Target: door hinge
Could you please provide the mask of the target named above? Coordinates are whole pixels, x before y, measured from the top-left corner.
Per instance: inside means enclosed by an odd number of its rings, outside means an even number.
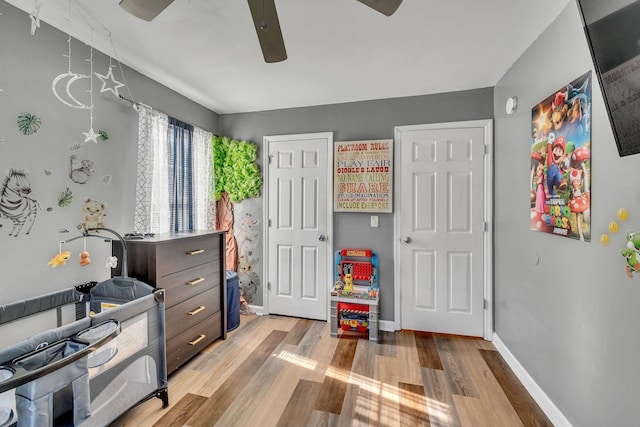
[[[271,227],[271,219],[268,219],[268,227]]]
[[[271,164],[272,160],[274,156],[272,155],[268,155],[268,164]]]
[[[489,153],[489,146],[488,144],[484,144],[483,147],[483,154],[486,155]]]
[[[489,300],[485,299],[484,300],[483,306],[484,310],[487,310],[488,308],[488,301]]]
[[[269,282],[267,282],[267,290],[270,291],[271,289],[271,283]],[[486,303],[486,300],[485,301]]]
[[[488,223],[489,222],[485,221],[483,223],[483,231],[486,232],[488,231],[489,227]]]

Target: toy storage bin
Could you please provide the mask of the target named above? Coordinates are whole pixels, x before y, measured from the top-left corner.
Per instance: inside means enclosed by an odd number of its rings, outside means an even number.
[[[13,389],[0,393],[0,426],[4,426],[9,424],[13,417],[13,413],[15,409],[15,390]],[[0,368],[0,383],[1,383],[9,379],[14,375],[13,371],[7,368]]]
[[[239,283],[239,278],[236,272],[227,270],[226,273],[227,299],[227,332],[231,331],[238,327],[240,323],[240,306]]]

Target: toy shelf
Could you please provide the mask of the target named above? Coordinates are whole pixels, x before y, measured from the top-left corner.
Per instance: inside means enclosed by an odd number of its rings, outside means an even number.
[[[369,249],[341,249],[336,252],[335,267],[335,283],[331,292],[331,336],[338,337],[338,327],[344,331],[369,332],[369,340],[377,342],[378,336],[379,299],[378,272],[378,258],[376,253]]]

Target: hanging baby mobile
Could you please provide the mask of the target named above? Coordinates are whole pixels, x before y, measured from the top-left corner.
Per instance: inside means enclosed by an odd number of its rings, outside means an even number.
[[[86,243],[87,233],[82,235],[65,241],[59,241],[59,252],[46,264],[54,268],[65,265],[71,256],[71,251],[62,251],[62,244],[68,243],[81,237],[83,240],[83,251],[79,254],[80,260],[79,262],[80,266],[88,266],[91,262],[90,256],[86,249]]]
[[[79,256],[79,265],[84,267],[91,264],[90,254],[87,250],[87,238],[93,237],[104,238],[96,234],[90,234],[93,233],[97,233],[102,230],[114,235],[122,242],[124,249],[124,255],[126,258],[126,246],[124,246],[124,240],[118,233],[111,229],[102,227],[85,229],[80,236],[73,237],[59,242],[58,253],[53,256],[47,264],[53,268],[60,266],[64,266],[71,256],[71,252],[67,250],[63,251],[62,246],[63,244],[67,244],[79,239],[83,239],[83,249]],[[116,268],[118,263],[118,258],[114,256],[109,256],[106,260],[106,266],[109,268]],[[63,232],[68,232],[68,230],[64,230]]]

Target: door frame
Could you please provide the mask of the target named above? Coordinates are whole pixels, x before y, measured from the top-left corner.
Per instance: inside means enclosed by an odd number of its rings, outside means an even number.
[[[325,309],[327,323],[330,319],[329,302],[329,292],[333,282],[333,251],[333,153],[334,149],[333,132],[322,132],[318,133],[293,134],[264,136],[262,146],[263,152],[262,157],[264,170],[263,177],[263,280],[264,285],[263,290],[263,314],[270,314],[269,303],[269,263],[268,259],[269,237],[269,179],[270,175],[269,162],[269,144],[273,142],[294,141],[298,141],[308,139],[327,139],[327,168],[326,172],[327,178],[327,202],[326,221],[327,227],[326,232],[327,242],[326,246],[328,263],[326,267],[327,277],[327,292],[326,305]]]
[[[489,119],[414,125],[396,126],[394,130],[394,158],[400,163],[402,150],[401,138],[402,132],[421,130],[429,130],[443,128],[456,128],[483,127],[486,150],[484,158],[484,166],[485,170],[484,177],[484,219],[486,226],[484,234],[484,298],[485,302],[484,313],[484,329],[483,338],[489,341],[493,340],[493,311],[494,302],[493,285],[493,148],[493,120]],[[402,280],[400,270],[401,260],[400,249],[401,241],[399,212],[394,215],[394,277],[394,321],[396,330],[400,330],[402,326],[401,306],[402,290]],[[400,175],[403,164],[397,163],[394,166],[394,182],[395,204],[399,210],[402,205],[402,196]]]

